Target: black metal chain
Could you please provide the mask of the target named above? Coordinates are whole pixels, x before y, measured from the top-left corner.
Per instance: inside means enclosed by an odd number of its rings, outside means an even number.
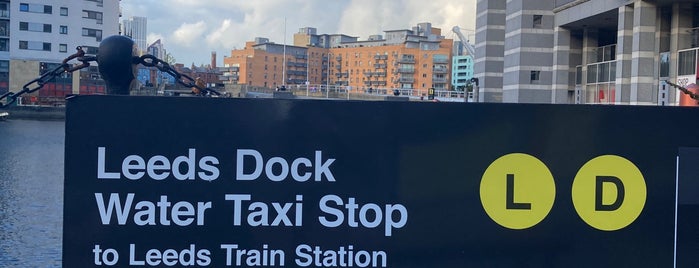
[[[692,99],[699,100],[699,94],[693,93],[695,92],[690,91],[686,88],[677,84],[671,82],[667,80],[665,80],[666,83],[676,88],[685,94],[689,95]]]
[[[96,61],[96,57],[92,56],[86,56],[81,46],[76,47],[77,52],[64,59],[62,63],[54,69],[44,73],[39,77],[27,83],[23,86],[22,90],[16,93],[9,91],[0,96],[0,108],[4,108],[14,103],[18,98],[24,94],[31,93],[41,89],[47,83],[64,73],[70,73],[90,66],[90,62]],[[74,59],[81,62],[81,64],[70,65],[68,62]],[[37,85],[33,87],[29,87],[35,84]]]
[[[0,108],[4,108],[14,103],[21,96],[28,93],[32,93],[41,89],[47,83],[64,73],[70,73],[90,66],[90,62],[97,62],[96,56],[86,56],[82,47],[78,46],[76,53],[69,56],[57,67],[43,74],[39,77],[25,84],[22,90],[16,93],[9,91],[0,96]],[[221,95],[218,91],[214,90],[203,85],[203,82],[196,80],[185,74],[180,73],[169,64],[152,55],[145,55],[133,58],[133,64],[142,64],[147,67],[155,67],[161,71],[169,74],[174,77],[177,83],[189,88],[198,89],[192,93],[200,96]],[[67,62],[74,59],[82,63],[72,65]],[[29,87],[35,84],[37,84],[33,87]]]
[[[140,57],[134,57],[134,63],[138,64],[142,64],[147,67],[155,67],[161,71],[169,74],[175,78],[176,82],[186,87],[199,90],[197,91],[199,92],[193,91],[194,94],[204,96],[208,96],[212,94],[221,95],[219,92],[208,87],[204,86],[202,82],[197,83],[197,80],[193,79],[189,76],[185,74],[181,74],[165,61],[161,60],[156,57],[152,55],[147,54]]]

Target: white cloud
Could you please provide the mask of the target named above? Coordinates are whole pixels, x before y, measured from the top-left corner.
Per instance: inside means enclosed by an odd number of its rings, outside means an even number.
[[[192,24],[188,23],[184,23],[177,29],[172,33],[172,37],[173,41],[178,43],[183,46],[188,47],[192,47],[196,45],[199,47],[202,35],[204,35],[207,28],[205,21],[199,21]]]
[[[449,38],[453,38],[450,31],[455,24],[464,29],[475,29],[475,0],[456,1],[452,0],[413,0],[391,1],[357,0],[330,1],[326,0],[196,0],[120,0],[124,17],[137,16],[147,17],[150,37],[160,36],[166,49],[181,63],[208,63],[211,51],[218,51],[219,58],[229,54],[232,49],[243,47],[246,41],[250,41],[257,37],[267,37],[274,42],[281,43],[285,40],[291,45],[293,34],[301,27],[316,27],[319,33],[341,33],[365,39],[371,34],[383,34],[384,30],[408,29],[422,22],[431,22],[434,27],[442,28],[442,34]]]
[[[153,43],[159,39],[162,41],[160,42],[166,43],[167,41],[161,34],[157,33],[152,33],[152,32],[147,34],[147,42],[149,45]]]
[[[227,19],[224,19],[219,28],[214,30],[214,31],[207,35],[206,39],[208,44],[212,46],[217,46],[215,45],[221,44],[225,45],[227,43],[222,40],[222,39],[226,34],[231,25],[231,21]]]

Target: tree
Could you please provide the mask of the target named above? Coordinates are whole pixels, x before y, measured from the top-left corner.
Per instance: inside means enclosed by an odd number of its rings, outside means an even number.
[[[168,52],[166,52],[164,61],[171,65],[174,65],[176,62],[176,60],[173,55]]]

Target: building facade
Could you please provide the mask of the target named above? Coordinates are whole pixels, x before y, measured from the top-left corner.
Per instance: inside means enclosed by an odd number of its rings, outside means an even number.
[[[375,35],[364,41],[358,41],[357,38],[342,34],[318,35],[314,28],[302,28],[294,37],[294,46],[270,43],[267,38],[259,38],[254,42],[247,42],[245,49],[233,50],[230,57],[224,57],[225,66],[239,67],[239,83],[270,88],[285,85],[301,85],[307,83],[320,86],[343,86],[356,91],[365,91],[378,88],[396,88],[409,89],[424,88],[447,89],[450,82],[451,71],[452,41],[441,36],[441,30],[433,27],[428,23],[422,23],[410,30],[400,30],[386,31],[385,36]]]
[[[467,86],[471,83],[471,78],[473,78],[473,59],[471,55],[462,55],[458,56],[452,56],[452,79],[451,83],[453,88],[456,90],[461,91],[465,90]]]
[[[676,104],[681,96],[678,91],[665,85],[664,79],[683,84],[696,82],[696,61],[697,35],[695,27],[699,26],[698,1],[646,1],[562,0],[536,1],[532,0],[492,1],[478,0],[477,5],[477,18],[475,75],[480,81],[479,97],[480,101],[507,102],[545,103],[616,104],[662,105]]]
[[[138,16],[134,16],[128,19],[123,19],[121,27],[121,34],[128,37],[132,38],[137,48],[138,54],[142,55],[147,53],[148,46],[147,41],[147,18]]]
[[[36,1],[0,1],[0,92],[17,91],[26,83],[55,68],[66,58],[76,52],[76,47],[81,46],[88,55],[95,55],[103,37],[119,34],[119,1],[87,0],[75,1],[65,0],[45,2],[47,1]],[[38,96],[55,97],[62,97],[67,94],[76,93],[86,94],[100,92],[104,92],[104,84],[101,80],[96,65],[73,73],[66,73],[45,85],[43,89],[38,92]]]

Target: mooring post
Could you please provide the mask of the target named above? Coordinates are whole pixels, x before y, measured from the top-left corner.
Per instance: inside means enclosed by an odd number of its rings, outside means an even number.
[[[136,66],[133,61],[134,53],[134,41],[130,38],[125,36],[116,35],[105,38],[100,44],[97,59],[99,71],[106,84],[106,93],[112,95],[129,95],[131,84],[136,75]]]

